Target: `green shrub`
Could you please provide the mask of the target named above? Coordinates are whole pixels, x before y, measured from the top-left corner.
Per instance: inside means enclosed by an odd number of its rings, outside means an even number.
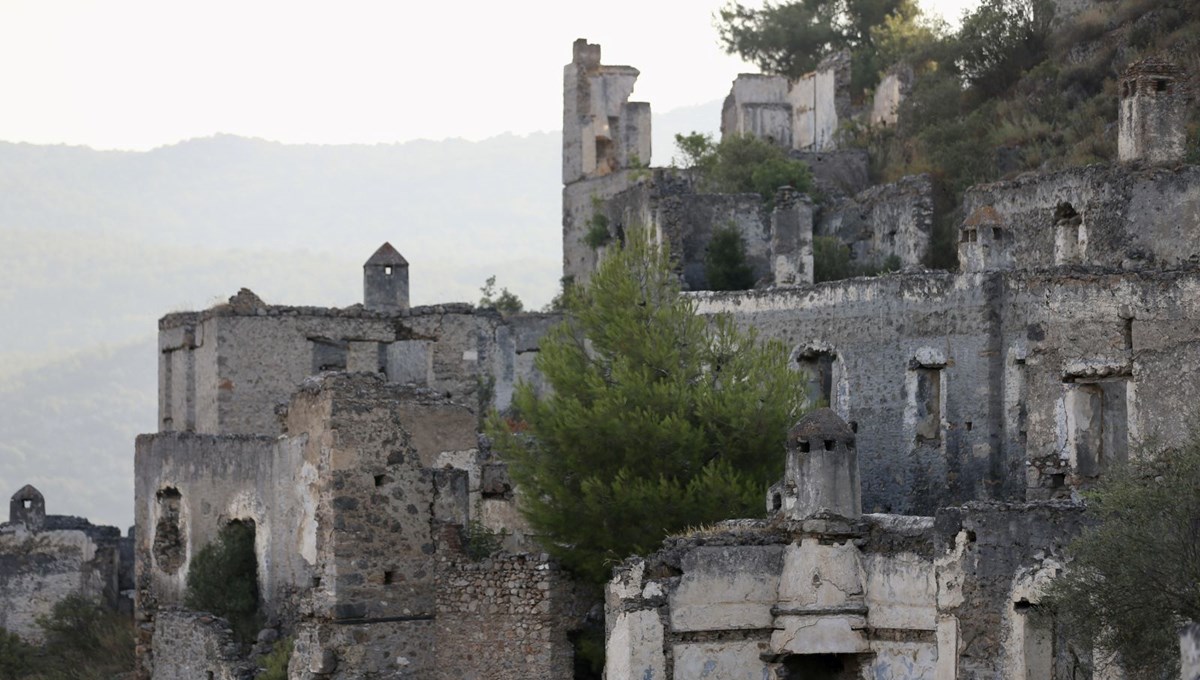
[[[676,145],[687,166],[696,171],[699,190],[714,193],[758,193],[770,207],[776,193],[781,187],[789,186],[804,194],[812,191],[812,178],[807,164],[792,158],[779,146],[750,135],[728,135],[719,143],[713,143],[710,136],[694,132],[688,135],[675,135]]]
[[[36,652],[36,648],[26,643],[16,634],[0,628],[0,680],[17,680],[28,677],[33,673]]]
[[[294,646],[294,639],[290,636],[277,641],[269,654],[262,658],[262,671],[256,676],[256,680],[288,680],[288,668]]]
[[[1105,473],[1105,478],[1095,490],[1086,494],[1087,514],[1096,524],[1069,545],[1067,572],[1050,583],[1042,602],[1069,639],[1084,647],[1101,648],[1115,653],[1131,679],[1179,677],[1177,627],[1183,622],[1200,620],[1200,482],[1200,441],[1176,450],[1166,450]]]
[[[82,680],[107,679],[133,670],[135,665],[135,634],[132,621],[97,602],[78,595],[71,595],[56,603],[49,616],[39,619],[38,624],[43,632],[43,648],[35,664],[37,671],[32,677],[67,678]]]
[[[498,311],[503,317],[523,311],[523,303],[516,294],[512,293],[505,286],[497,294],[496,287],[496,275],[486,278],[485,285],[480,288],[482,295],[478,305],[481,309],[490,309]]]
[[[746,260],[745,243],[740,233],[733,226],[715,228],[709,244],[704,263],[705,275],[709,289],[714,291],[729,290],[746,290],[754,286],[753,270]]]
[[[509,533],[505,530],[498,532],[487,527],[477,520],[471,520],[464,529],[464,549],[468,558],[473,561],[481,561],[500,551],[504,540]]]
[[[216,540],[204,546],[192,560],[187,577],[187,587],[184,600],[185,605],[194,610],[210,612],[226,618],[239,638],[247,641],[253,639],[259,629],[260,619],[258,611],[259,597],[257,578],[257,561],[254,548],[255,540],[255,529],[252,523],[234,521],[222,528]]]

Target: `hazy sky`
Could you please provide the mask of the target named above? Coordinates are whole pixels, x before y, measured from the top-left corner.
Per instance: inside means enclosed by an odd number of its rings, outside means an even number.
[[[635,96],[660,112],[720,98],[736,73],[755,69],[720,51],[711,18],[722,0],[609,0],[589,4],[558,0],[460,1],[350,0],[315,2],[304,0],[0,0],[0,140],[89,145],[98,148],[144,149],[220,132],[287,142],[368,143],[456,137],[479,139],[507,132],[519,133],[561,129],[561,77],[574,38],[585,37],[604,46],[604,63],[633,65],[642,70]],[[952,19],[976,0],[925,0],[924,5]]]

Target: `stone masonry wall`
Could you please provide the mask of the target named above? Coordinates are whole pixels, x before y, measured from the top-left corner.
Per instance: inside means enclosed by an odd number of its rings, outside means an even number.
[[[415,308],[392,313],[370,312],[359,306],[344,309],[258,305],[226,305],[202,312],[167,315],[160,322],[160,431],[193,431],[212,434],[279,434],[281,422],[276,410],[304,378],[324,370],[382,373],[394,382],[425,387],[447,394],[476,411],[492,406],[505,408],[516,380],[533,375],[532,359],[519,354],[536,350],[537,337],[546,325],[516,320],[507,322],[494,312],[478,311],[466,303]],[[519,348],[512,345],[514,334],[521,340]],[[537,319],[537,314],[518,317]]]
[[[920,265],[926,256],[932,234],[934,215],[934,187],[930,175],[907,176],[895,183],[870,188],[828,210],[822,211],[814,229],[815,236],[833,236],[850,247],[852,258],[858,264],[880,266],[890,257],[897,257],[903,266]]]
[[[172,608],[159,610],[153,646],[157,661],[153,677],[159,680],[249,680],[255,676],[257,668],[242,658],[242,645],[236,641],[232,631],[224,620],[209,614]]]
[[[117,528],[95,526],[80,518],[49,515],[39,530],[32,530],[21,523],[0,523],[0,628],[16,634],[31,642],[41,642],[41,630],[36,619],[49,615],[54,605],[67,596],[78,595],[117,607],[119,598],[120,544],[123,540]]]
[[[577,626],[579,615],[574,609],[575,600],[570,579],[546,555],[499,553],[475,562],[461,555],[441,559],[437,580],[437,677],[484,680],[521,680],[534,677],[552,680],[566,680],[573,677],[573,657],[567,632]]]

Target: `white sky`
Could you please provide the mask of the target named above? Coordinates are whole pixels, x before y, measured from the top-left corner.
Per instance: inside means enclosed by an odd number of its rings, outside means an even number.
[[[610,0],[589,4],[559,0],[458,1],[402,0],[204,0],[0,0],[0,141],[81,144],[100,148],[145,149],[220,132],[293,143],[371,143],[454,137],[480,139],[508,132],[520,134],[561,128],[561,68],[570,58],[572,40],[581,36],[604,46],[604,63],[634,65],[642,72],[634,99],[650,102],[657,113],[720,98],[736,73],[755,69],[721,52],[711,20],[722,0]],[[977,0],[922,0],[925,6],[953,19]]]

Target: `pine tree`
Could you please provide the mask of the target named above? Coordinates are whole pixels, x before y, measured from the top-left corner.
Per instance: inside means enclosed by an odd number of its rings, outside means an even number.
[[[762,515],[765,487],[782,475],[785,430],[799,416],[804,392],[803,375],[788,368],[786,349],[778,342],[759,343],[754,333],[739,331],[728,317],[700,318],[691,300],[682,296],[666,249],[654,246],[642,230],[629,230],[624,248],[610,250],[586,287],[574,286],[566,294],[566,320],[544,337],[536,364],[551,389],[541,394],[529,384],[519,384],[508,417],[493,417],[490,430],[521,491],[522,510],[549,551],[580,575],[598,583],[607,579],[611,562],[656,549],[667,534],[725,518]]]

